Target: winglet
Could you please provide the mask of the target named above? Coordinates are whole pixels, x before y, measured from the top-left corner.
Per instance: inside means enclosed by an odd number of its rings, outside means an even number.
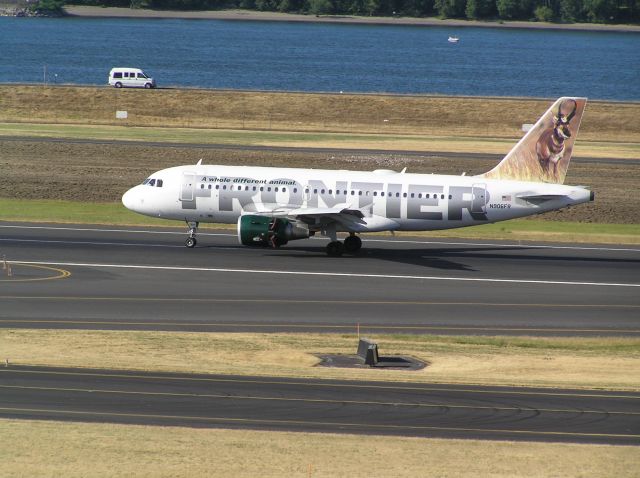
[[[586,103],[587,98],[571,97],[562,97],[557,100],[495,168],[480,176],[491,179],[505,179],[563,184],[565,178],[577,134]]]

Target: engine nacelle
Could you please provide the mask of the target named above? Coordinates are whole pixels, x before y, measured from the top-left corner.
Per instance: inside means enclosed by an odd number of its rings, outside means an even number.
[[[238,218],[237,228],[239,242],[244,245],[251,246],[267,246],[276,248],[286,244],[289,240],[304,239],[310,237],[308,226],[302,222],[279,218],[257,215],[243,215]]]

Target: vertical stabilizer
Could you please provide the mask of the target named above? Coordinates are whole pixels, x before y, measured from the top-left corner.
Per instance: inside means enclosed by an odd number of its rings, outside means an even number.
[[[480,176],[486,178],[544,182],[562,184],[565,178],[577,134],[586,103],[586,98],[570,97],[564,97],[557,100],[495,168]]]

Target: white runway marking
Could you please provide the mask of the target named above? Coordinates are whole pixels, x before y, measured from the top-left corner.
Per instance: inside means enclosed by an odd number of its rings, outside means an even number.
[[[626,248],[601,247],[587,246],[568,246],[550,245],[532,244],[488,243],[457,242],[447,241],[428,241],[406,240],[385,240],[366,238],[365,242],[380,242],[403,243],[424,244],[447,245],[475,246],[498,247],[532,248],[547,249],[556,249],[561,250],[565,249],[572,250],[599,251],[612,251],[635,252],[640,252],[640,249]]]
[[[120,246],[143,247],[179,248],[184,248],[184,245],[159,244],[139,243],[121,243],[109,242],[87,241],[74,241],[52,240],[22,239],[0,239],[0,242],[23,242],[30,243],[73,244],[95,245],[112,246]]]
[[[432,276],[402,275],[378,274],[323,272],[301,271],[267,270],[199,267],[160,266],[144,265],[110,264],[88,263],[53,262],[17,261],[6,261],[15,264],[25,264],[70,267],[80,267],[130,269],[177,271],[237,273],[251,274],[295,275],[306,276],[333,277],[367,278],[442,281],[450,281],[496,283],[555,285],[582,286],[615,287],[640,287],[640,284],[630,283],[618,283],[596,282],[553,281],[524,279],[488,278],[452,277]]]
[[[169,231],[135,230],[129,229],[111,229],[89,228],[64,227],[42,226],[29,226],[7,225],[0,225],[0,228],[29,229],[52,230],[60,230],[82,232],[93,232],[116,233],[152,234],[163,235],[179,235],[183,236],[187,234],[187,232]],[[237,237],[237,234],[219,233],[214,233],[198,232],[198,236],[222,236]]]
[[[556,250],[575,250],[592,251],[615,252],[640,252],[640,249],[635,248],[588,246],[578,246],[572,245],[568,246],[540,244],[504,243],[458,242],[441,240],[437,241],[430,240],[388,239],[379,239],[365,236],[364,241],[369,242],[438,245],[478,246],[485,247],[499,247],[532,248]],[[42,226],[0,225],[0,228],[55,230],[85,232],[120,233],[167,235],[175,235],[186,236],[188,232],[176,231],[158,231],[134,229],[112,229]],[[237,237],[237,234],[223,233],[198,232],[197,236],[204,236]],[[313,237],[310,239],[326,241],[329,239],[322,237]],[[103,243],[107,245],[122,245],[113,243]]]

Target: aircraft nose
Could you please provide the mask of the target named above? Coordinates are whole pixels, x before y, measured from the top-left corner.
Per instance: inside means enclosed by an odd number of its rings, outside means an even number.
[[[138,188],[135,187],[128,190],[122,197],[122,202],[125,207],[130,210],[135,211],[139,209],[142,204],[142,200],[140,196]]]

